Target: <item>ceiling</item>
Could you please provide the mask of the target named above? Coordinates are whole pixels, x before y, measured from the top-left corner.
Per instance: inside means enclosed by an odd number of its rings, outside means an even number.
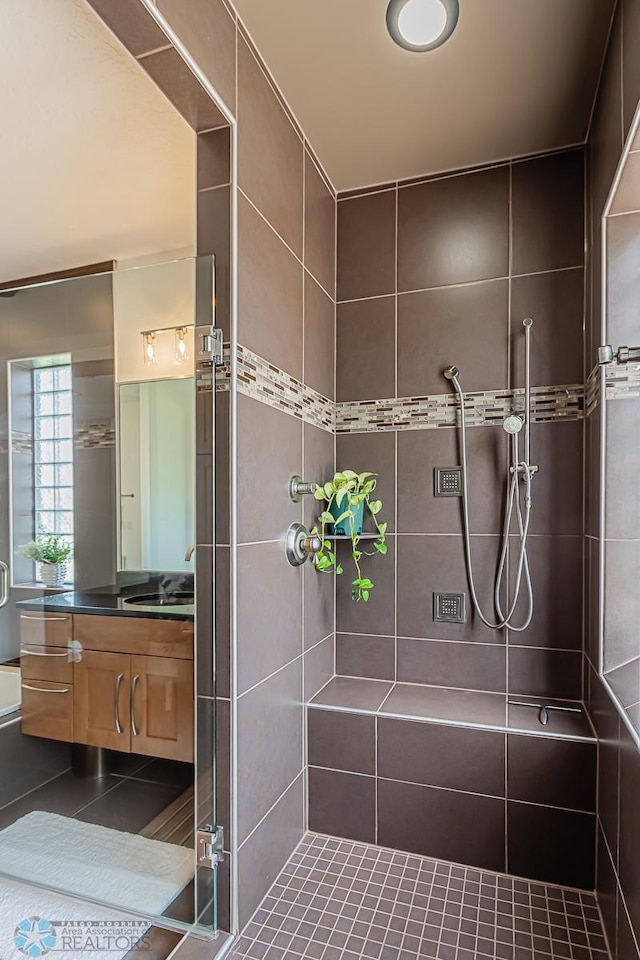
[[[155,259],[166,252],[187,254],[193,252],[195,223],[195,135],[151,81],[82,0],[0,0],[0,72],[2,139],[0,154],[0,282],[110,259],[126,260]]]
[[[343,190],[526,155],[584,142],[615,0],[460,0],[460,20],[451,39],[439,49],[426,53],[408,52],[394,44],[385,29],[386,0],[233,0],[236,7],[337,190]]]

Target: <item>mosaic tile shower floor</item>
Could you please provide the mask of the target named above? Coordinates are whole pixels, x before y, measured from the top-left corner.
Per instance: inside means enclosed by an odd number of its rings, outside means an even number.
[[[414,960],[419,957],[455,960],[609,960],[594,894],[520,879],[355,842],[309,833],[293,854],[234,949],[233,957],[255,960],[296,960],[301,957],[323,960]]]

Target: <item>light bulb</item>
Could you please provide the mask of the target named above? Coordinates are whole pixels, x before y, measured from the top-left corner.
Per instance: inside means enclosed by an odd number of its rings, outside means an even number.
[[[188,359],[188,354],[186,340],[186,328],[179,328],[176,332],[176,361],[181,364],[186,362]]]
[[[155,351],[155,346],[154,342],[155,338],[155,333],[149,333],[144,335],[144,360],[146,365],[155,365],[157,362]]]

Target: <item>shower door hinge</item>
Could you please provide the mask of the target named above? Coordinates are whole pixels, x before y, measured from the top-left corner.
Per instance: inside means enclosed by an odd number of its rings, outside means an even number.
[[[196,838],[196,861],[198,866],[213,868],[218,864],[224,860],[224,828],[220,826],[212,827],[206,826],[197,831]]]
[[[212,325],[200,325],[195,327],[196,353],[196,363],[217,366],[222,365],[224,361],[223,340],[223,332],[221,328],[217,328]]]

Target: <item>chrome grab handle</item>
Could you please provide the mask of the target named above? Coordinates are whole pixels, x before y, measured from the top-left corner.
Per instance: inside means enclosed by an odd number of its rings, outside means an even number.
[[[31,691],[44,693],[63,694],[70,693],[69,688],[60,689],[46,688],[42,688],[33,686],[26,683],[22,683],[21,688]]]
[[[22,619],[43,622],[52,622],[50,621],[66,622],[71,619],[70,615],[58,616],[51,615],[47,616],[37,615],[33,615],[22,613],[20,615],[21,620]]]
[[[30,650],[22,648],[20,650],[20,654],[24,656],[31,656],[49,658],[67,658],[68,656],[67,652],[59,653],[54,653],[38,652],[34,650]]]
[[[122,734],[123,730],[120,719],[119,712],[119,700],[122,684],[124,680],[124,673],[120,673],[116,679],[115,690],[114,712],[115,714],[115,729],[118,734]]]
[[[0,560],[1,587],[0,585],[0,608],[5,606],[9,599],[9,570],[8,565],[4,562]]]
[[[135,694],[140,679],[139,675],[135,675],[132,680],[131,688],[130,703],[131,727],[132,736],[138,736],[139,732],[136,724],[135,713]]]

